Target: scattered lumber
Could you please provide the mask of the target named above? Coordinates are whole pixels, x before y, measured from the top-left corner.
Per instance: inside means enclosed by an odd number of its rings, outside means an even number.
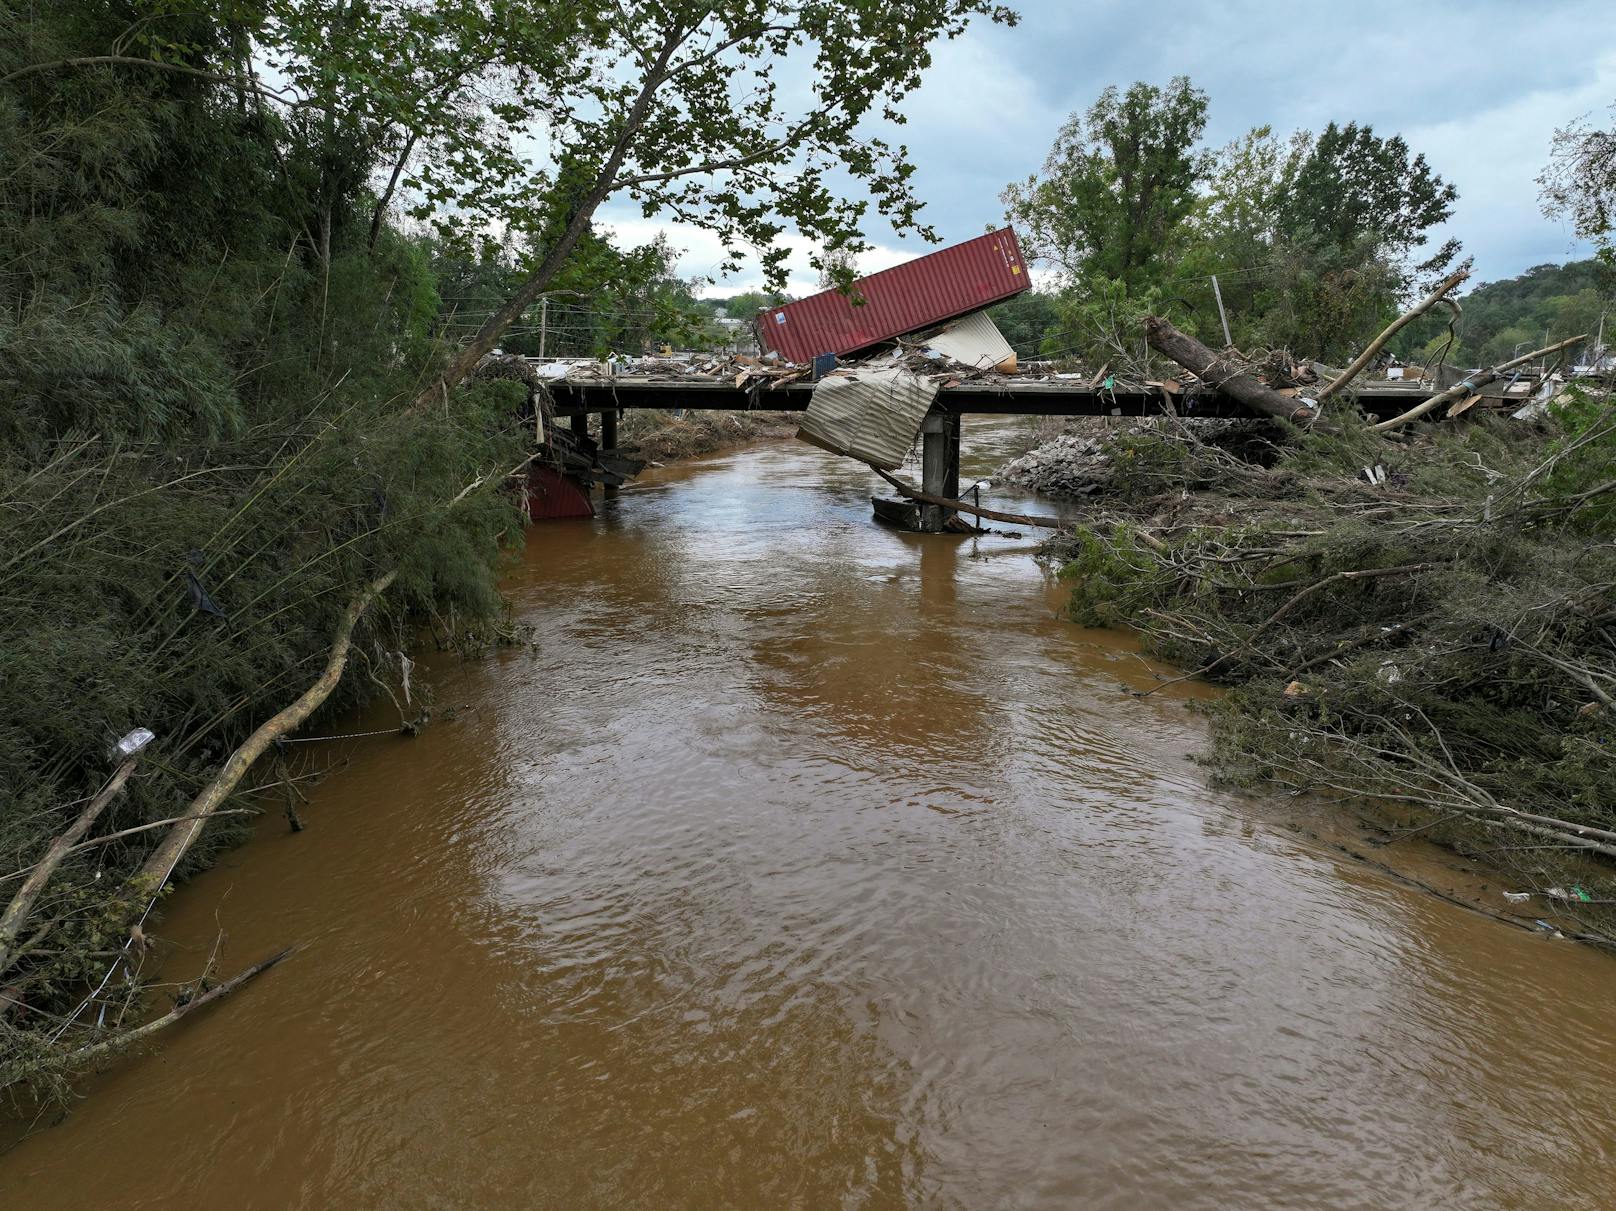
[[[1144,323],[1146,338],[1150,346],[1192,372],[1207,385],[1217,389],[1257,412],[1287,422],[1313,426],[1318,415],[1315,409],[1267,386],[1246,372],[1244,368],[1226,357],[1221,357],[1196,339],[1184,334],[1162,317],[1148,316]]]

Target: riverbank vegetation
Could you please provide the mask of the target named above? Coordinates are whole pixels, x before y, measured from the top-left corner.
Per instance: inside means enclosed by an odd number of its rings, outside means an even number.
[[[778,285],[785,223],[825,246],[855,248],[870,204],[906,231],[922,228],[903,150],[859,129],[866,114],[893,115],[928,63],[927,44],[1008,11],[972,0],[909,6],[829,4],[335,4],[280,0],[251,6],[99,0],[40,4],[0,12],[0,500],[0,606],[8,622],[0,674],[0,1079],[57,1094],[76,1063],[105,1055],[142,1014],[144,935],[159,895],[243,820],[241,791],[278,789],[288,779],[273,744],[325,710],[386,690],[403,701],[400,725],[416,721],[423,686],[404,693],[410,644],[424,624],[447,642],[474,649],[501,633],[500,559],[522,536],[513,496],[500,490],[529,453],[519,386],[467,376],[500,343],[572,353],[683,338],[692,310],[664,245],[620,249],[595,228],[599,205],[618,196],[716,232],[728,249],[758,248]],[[789,55],[816,78],[812,113],[751,85]],[[132,766],[113,746],[139,728],[155,734]],[[867,200],[830,191],[826,164],[842,166]]]
[[[1225,778],[1396,806],[1409,828],[1515,871],[1523,889],[1548,895],[1587,932],[1616,943],[1610,916],[1596,902],[1616,902],[1616,875],[1567,859],[1616,858],[1616,447],[1616,411],[1607,395],[1574,390],[1565,404],[1536,423],[1491,418],[1427,431],[1395,447],[1359,428],[1276,444],[1252,432],[1211,442],[1181,428],[1122,435],[1110,442],[1112,475],[1095,523],[1080,528],[1065,565],[1074,617],[1089,624],[1133,626],[1152,651],[1198,675],[1236,687],[1214,709],[1212,766]]]
[[[1219,778],[1373,806],[1395,823],[1390,836],[1421,834],[1513,872],[1518,888],[1585,937],[1616,947],[1616,809],[1616,403],[1607,389],[1574,386],[1531,420],[1495,413],[1419,428],[1392,442],[1349,413],[1337,413],[1330,433],[1260,422],[1139,422],[1053,445],[1035,468],[1047,478],[1049,460],[1084,464],[1053,469],[1082,487],[1086,519],[1073,536],[1050,545],[1071,588],[1070,615],[1090,625],[1133,627],[1150,652],[1232,690],[1212,708],[1213,746],[1206,759]]]

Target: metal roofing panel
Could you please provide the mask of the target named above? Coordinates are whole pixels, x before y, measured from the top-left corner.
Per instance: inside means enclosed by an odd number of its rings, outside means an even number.
[[[856,307],[849,296],[832,290],[761,312],[758,322],[765,344],[793,362],[807,363],[821,353],[846,354],[980,309],[1026,290],[1030,284],[1014,231],[1008,227],[856,280],[855,289],[864,302]]]
[[[943,331],[928,339],[928,348],[964,365],[977,369],[991,369],[1012,361],[1016,354],[985,310],[972,313],[952,323]]]
[[[901,368],[880,369],[840,371],[819,381],[800,423],[798,437],[835,453],[848,455],[891,471],[901,466],[938,391],[938,383]]]

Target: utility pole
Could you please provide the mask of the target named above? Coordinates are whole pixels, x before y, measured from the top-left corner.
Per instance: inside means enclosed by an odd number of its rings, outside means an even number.
[[[546,349],[547,327],[548,297],[546,296],[541,301],[540,347],[539,352],[539,358],[544,359]]]
[[[1226,347],[1232,345],[1232,339],[1217,277],[1214,273],[1211,278],[1215,298],[1222,324]]]

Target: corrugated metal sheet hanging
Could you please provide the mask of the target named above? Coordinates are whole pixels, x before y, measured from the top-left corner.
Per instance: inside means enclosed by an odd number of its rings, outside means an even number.
[[[891,471],[901,466],[939,389],[936,382],[898,367],[869,370],[842,370],[818,382],[799,426],[798,437],[834,453],[848,455]]]
[[[759,326],[766,346],[792,361],[805,364],[822,353],[848,354],[914,330],[932,326],[1013,296],[1031,286],[1014,231],[1008,227],[862,278],[855,285],[864,305],[855,307],[849,297],[832,290],[759,313]]]

